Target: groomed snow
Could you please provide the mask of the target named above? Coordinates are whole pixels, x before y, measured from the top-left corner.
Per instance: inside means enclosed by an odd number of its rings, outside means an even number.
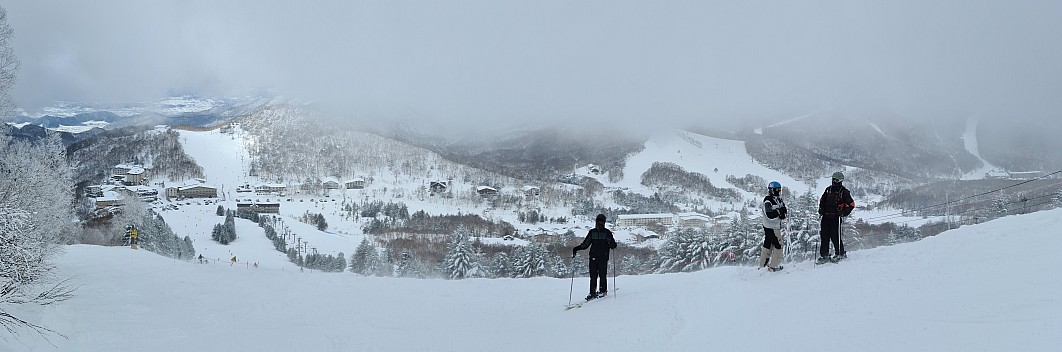
[[[426,280],[358,277],[352,274],[256,269],[225,264],[192,264],[120,247],[72,246],[57,260],[58,273],[80,287],[74,300],[41,308],[17,307],[13,312],[68,336],[51,338],[54,347],[31,332],[20,331],[21,339],[0,340],[0,351],[630,351],[1055,351],[1062,343],[1062,282],[1052,270],[1062,239],[1055,230],[1062,226],[1062,209],[1031,214],[1015,216],[953,230],[917,242],[849,253],[848,261],[835,265],[789,264],[784,273],[768,273],[749,267],[728,267],[683,274],[625,276],[612,283],[615,295],[572,311],[562,310],[568,301],[571,279],[538,278],[520,279]],[[573,300],[585,294],[587,279],[582,275],[575,279]]]

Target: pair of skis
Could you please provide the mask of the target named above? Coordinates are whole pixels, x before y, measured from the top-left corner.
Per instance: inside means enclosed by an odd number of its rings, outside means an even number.
[[[565,306],[565,311],[570,310],[582,307],[585,304],[607,298],[609,296],[603,296],[605,297],[600,297],[592,298],[592,299],[581,302],[579,302]]]

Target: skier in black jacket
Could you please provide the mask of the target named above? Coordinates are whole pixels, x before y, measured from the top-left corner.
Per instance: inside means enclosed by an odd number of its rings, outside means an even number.
[[[578,251],[589,248],[589,261],[590,293],[585,300],[589,300],[607,295],[607,267],[609,258],[610,250],[617,247],[614,237],[611,231],[605,227],[606,217],[602,213],[596,216],[596,227],[590,230],[580,245],[573,248],[572,253],[574,258]]]
[[[844,217],[848,217],[855,207],[855,203],[848,189],[843,186],[844,176],[842,172],[835,172],[832,176],[832,184],[824,192],[819,202],[819,213],[822,217],[820,221],[820,256],[816,263],[836,262],[846,258],[846,252],[844,248],[843,241],[840,237],[840,227]],[[835,250],[835,256],[829,257],[830,242],[832,242]]]

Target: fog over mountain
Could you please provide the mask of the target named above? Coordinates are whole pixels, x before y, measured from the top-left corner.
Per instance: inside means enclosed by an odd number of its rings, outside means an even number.
[[[223,96],[266,92],[315,102],[337,117],[370,120],[428,120],[456,128],[580,121],[590,128],[603,123],[624,128],[693,123],[729,127],[751,117],[773,122],[825,109],[856,117],[888,115],[910,120],[979,118],[989,120],[1054,121],[1061,110],[1056,96],[1062,89],[1061,2],[1033,2],[897,1],[859,4],[845,1],[741,3],[688,1],[650,2],[622,1],[544,2],[468,1],[428,4],[413,1],[306,3],[275,1],[100,1],[96,2],[48,1],[6,3],[22,68],[13,97],[28,110],[57,101],[142,101],[176,93]]]

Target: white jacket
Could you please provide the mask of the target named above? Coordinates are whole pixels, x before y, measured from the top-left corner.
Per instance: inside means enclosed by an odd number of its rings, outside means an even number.
[[[767,228],[776,229],[781,229],[782,225],[782,221],[777,210],[785,207],[785,205],[781,198],[776,196],[768,196],[764,198],[763,209],[763,226]]]

